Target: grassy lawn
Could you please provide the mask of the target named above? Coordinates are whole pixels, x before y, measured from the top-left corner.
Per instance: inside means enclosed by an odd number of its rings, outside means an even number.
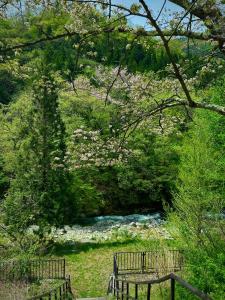
[[[66,258],[66,273],[71,276],[71,284],[74,295],[79,298],[96,297],[106,296],[108,286],[109,278],[113,271],[113,255],[115,252],[159,250],[167,248],[176,248],[176,240],[167,240],[161,237],[151,234],[148,239],[132,238],[128,235],[120,235],[115,237],[111,240],[103,241],[95,241],[87,243],[82,243],[75,241],[66,242],[60,241],[56,243],[54,249],[47,255],[41,258]],[[155,300],[164,299],[161,294],[166,289],[160,289],[159,284],[152,287],[153,296],[151,299]]]
[[[113,270],[113,253],[121,251],[146,251],[152,249],[161,248],[161,242],[152,240],[151,241],[139,240],[124,240],[126,241],[118,242],[92,243],[75,244],[70,246],[58,245],[52,254],[56,257],[65,257],[67,264],[67,273],[71,275],[71,281],[74,294],[78,297],[97,297],[106,295],[109,277]],[[164,246],[172,246],[172,242],[170,241],[163,242]]]

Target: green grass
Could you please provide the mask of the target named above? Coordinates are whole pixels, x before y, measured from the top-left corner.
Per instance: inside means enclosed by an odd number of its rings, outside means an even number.
[[[67,273],[71,275],[71,283],[74,294],[78,297],[97,297],[106,295],[109,277],[113,270],[113,253],[121,251],[146,251],[152,249],[161,248],[161,241],[126,240],[122,242],[89,243],[85,243],[68,246],[62,244],[57,246],[52,254],[56,257],[63,257],[66,259],[67,269]],[[166,246],[170,246],[171,241],[165,242]]]
[[[112,240],[101,242],[80,243],[75,241],[71,244],[62,241],[57,243],[49,254],[42,256],[42,258],[66,258],[66,273],[71,276],[71,283],[73,292],[76,297],[98,297],[106,295],[109,278],[113,270],[113,253],[123,251],[146,251],[156,249],[160,249],[168,247],[171,248],[176,248],[176,242],[173,240],[167,240],[154,236],[153,232],[146,240],[137,238],[133,239],[128,235],[119,233],[114,235]],[[154,299],[162,299],[164,298],[155,296],[160,292],[158,287],[153,287]],[[10,256],[16,257],[13,250]],[[17,255],[20,259],[20,254]]]

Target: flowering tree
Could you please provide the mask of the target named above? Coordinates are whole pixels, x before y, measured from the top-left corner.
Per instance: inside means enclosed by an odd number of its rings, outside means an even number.
[[[171,98],[164,97],[163,103],[158,103],[157,108],[152,110],[153,113],[167,109],[173,106],[182,106],[196,109],[200,108],[214,111],[225,116],[225,107],[214,104],[208,99],[205,101],[196,99],[191,92],[185,77],[185,72],[175,61],[171,53],[171,40],[175,37],[186,37],[188,45],[193,40],[198,40],[207,41],[211,47],[211,52],[207,54],[207,60],[204,65],[210,72],[208,62],[210,57],[218,56],[220,51],[222,61],[223,59],[225,38],[224,33],[225,22],[223,1],[205,0],[197,0],[193,1],[185,0],[180,0],[170,1],[181,7],[182,11],[173,15],[173,19],[169,18],[163,18],[166,0],[158,13],[152,10],[151,5],[146,2],[141,0],[133,3],[128,8],[113,1],[99,0],[83,0],[75,1],[56,2],[61,10],[69,13],[70,17],[65,24],[61,24],[57,31],[48,33],[44,27],[40,28],[40,38],[35,40],[29,39],[25,41],[23,38],[15,40],[11,43],[3,39],[0,51],[3,56],[14,51],[33,46],[37,44],[62,38],[70,38],[74,36],[79,36],[79,41],[75,45],[78,51],[78,57],[81,52],[83,46],[91,36],[103,33],[110,35],[113,31],[128,33],[133,35],[135,39],[142,37],[156,36],[160,38],[162,43],[171,62],[173,75],[179,84],[182,92],[174,97],[171,104]],[[43,7],[47,9],[54,7],[55,1],[25,1],[23,6],[16,1],[3,1],[1,7],[2,15],[6,17],[9,10],[16,6],[16,13],[22,15],[28,9],[34,12]],[[124,23],[124,19],[131,16],[137,16],[144,19],[149,29],[141,28],[133,28]],[[99,15],[100,10],[105,14],[108,10],[108,20],[102,19]],[[24,26],[29,30],[29,25],[24,20]],[[97,52],[90,52],[90,55],[96,56]],[[117,71],[116,77],[120,75],[120,67]],[[110,86],[113,86],[115,81],[113,78]],[[133,46],[128,44],[126,50]],[[109,90],[107,90],[107,97],[108,99]]]
[[[26,33],[25,37],[22,33],[19,37],[9,40],[3,36],[0,47],[3,62],[9,61],[18,74],[26,72],[28,67],[20,62],[23,51],[33,49],[37,45],[61,39],[73,39],[75,52],[73,69],[65,70],[75,93],[82,91],[88,92],[108,105],[115,107],[116,115],[109,125],[109,137],[104,137],[100,131],[89,132],[85,129],[76,129],[72,138],[71,153],[75,153],[76,161],[87,164],[87,160],[101,165],[100,160],[107,157],[107,164],[113,164],[119,157],[124,158],[129,151],[125,145],[125,141],[134,131],[139,126],[144,126],[148,123],[152,130],[165,133],[173,131],[176,124],[186,118],[191,118],[192,109],[206,109],[225,115],[225,107],[213,102],[202,95],[196,94],[196,89],[202,80],[223,72],[224,64],[223,48],[224,6],[221,1],[204,0],[190,1],[171,1],[182,8],[181,12],[175,13],[171,17],[164,13],[167,1],[164,2],[159,12],[154,12],[146,1],[133,2],[128,8],[115,1],[96,0],[64,1],[34,1],[30,0],[22,3],[15,1],[3,1],[1,8],[3,20],[7,20],[13,14],[22,19],[22,26]],[[123,65],[124,60],[131,50],[135,42],[141,43],[144,47],[148,48],[148,37],[157,37],[165,49],[170,62],[165,71],[166,77],[162,78],[160,73],[136,74],[131,74]],[[78,75],[84,66],[79,62],[83,57],[84,47],[88,49],[86,56],[94,60],[98,55],[94,48],[95,44],[93,37],[97,35],[107,35],[110,43],[111,35],[115,32],[122,34],[129,34],[130,40],[124,49],[116,68],[108,68],[101,65],[96,67],[91,73],[85,70],[88,76]],[[199,65],[196,74],[190,74],[190,60],[188,56],[178,63],[172,54],[172,42],[175,36],[186,38],[188,53],[194,40],[208,42],[208,48]],[[142,18],[146,21],[146,27],[131,27],[125,20],[131,16],[136,16]],[[53,13],[55,21],[48,24],[39,19],[40,11]],[[27,10],[37,17],[38,22],[27,17]],[[34,39],[32,32],[38,29],[38,34]],[[76,166],[74,157],[67,158]],[[172,108],[176,108],[172,114],[166,112]],[[82,144],[80,138],[83,133]]]

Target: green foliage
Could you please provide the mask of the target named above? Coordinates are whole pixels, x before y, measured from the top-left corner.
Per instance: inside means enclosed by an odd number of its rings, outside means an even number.
[[[8,179],[7,175],[4,170],[3,164],[3,160],[0,156],[0,199],[2,199],[9,186],[9,177]]]
[[[1,206],[0,225],[4,232],[1,243],[6,245],[4,255],[28,255],[23,257],[24,261],[34,254],[45,253],[54,242],[48,235],[53,226],[59,227],[66,224],[72,224],[80,217],[102,214],[137,212],[162,209],[173,201],[173,211],[170,215],[171,223],[167,226],[172,229],[179,245],[184,248],[189,269],[185,275],[190,283],[208,293],[215,299],[223,300],[225,291],[224,221],[225,191],[224,180],[225,158],[225,118],[205,112],[193,114],[188,110],[174,108],[173,122],[170,113],[158,111],[158,115],[147,122],[146,116],[150,117],[152,108],[157,106],[162,97],[182,97],[183,93],[179,88],[169,66],[170,60],[158,38],[141,37],[142,28],[137,28],[135,37],[130,33],[127,20],[115,21],[122,16],[113,14],[111,20],[98,9],[86,6],[85,15],[74,2],[65,7],[63,2],[53,1],[46,6],[38,0],[33,7],[25,4],[20,15],[14,15],[14,8],[7,17],[0,20],[0,97],[0,192]],[[185,39],[170,39],[171,56],[178,66],[190,93],[201,99],[224,106],[225,100],[224,96],[225,84],[223,64],[218,58],[205,59],[215,46],[207,42],[189,43],[187,48]],[[76,245],[77,254],[66,253],[70,262],[78,264],[79,284],[79,295],[87,296],[98,287],[97,294],[101,295],[105,287],[100,286],[109,273],[112,250],[142,250],[151,248],[152,244],[145,243],[125,230],[114,230],[111,242],[104,244]],[[120,144],[124,137],[124,129],[128,137],[125,143],[130,155],[116,164],[103,165],[96,164],[79,169],[73,166],[77,154],[71,154],[73,133],[81,127],[88,131],[98,132],[104,145],[113,138]],[[97,33],[99,28],[107,28],[109,23],[126,29],[127,33],[111,32]],[[27,44],[26,48],[4,53],[4,48],[23,43]],[[86,283],[90,268],[94,272],[92,284],[87,291]],[[124,126],[135,122],[136,118],[145,120],[137,128]],[[179,288],[179,299],[193,299],[186,292]],[[104,103],[102,90],[109,92],[110,101]],[[8,250],[6,232],[13,242],[13,248]],[[101,275],[92,267],[94,262],[104,270]],[[75,80],[84,79],[81,93]],[[134,4],[129,9],[133,12],[139,12],[139,5]],[[97,32],[93,35],[86,34],[89,28]],[[121,75],[113,67],[121,65]],[[112,72],[101,74],[107,66]],[[99,70],[101,77],[110,77],[108,81],[97,76]],[[120,86],[116,80],[117,74],[121,79]],[[166,76],[168,80],[158,81]],[[160,247],[158,240],[155,247]],[[55,39],[56,34],[62,38]],[[179,137],[182,131],[184,138]],[[78,139],[78,146],[82,144]]]
[[[70,222],[71,214],[73,215],[76,207],[71,181],[71,176],[68,172],[65,157],[66,147],[64,139],[65,131],[64,126],[59,113],[56,86],[53,78],[48,69],[41,66],[33,84],[32,92],[24,96],[17,102],[12,104],[7,113],[3,115],[5,130],[3,133],[3,140],[2,147],[5,153],[6,169],[12,173],[12,178],[7,196],[3,204],[4,215],[5,224],[9,227],[12,232],[19,232],[23,234],[27,227],[33,224],[40,226],[39,235],[48,224],[55,225],[65,224]],[[10,127],[7,122],[11,118]],[[20,108],[27,107],[24,111]]]
[[[219,151],[214,147],[216,139],[218,139],[215,124],[218,124],[220,117],[212,115],[206,112],[202,112],[195,116],[194,121],[184,139],[182,147],[180,149],[180,161],[177,188],[174,201],[175,213],[173,217],[175,232],[182,246],[186,251],[186,260],[189,267],[188,280],[195,286],[210,294],[215,299],[222,299],[223,289],[225,283],[224,262],[224,220],[222,213],[225,204],[224,199],[225,188],[224,183],[224,160]],[[182,291],[182,299],[192,299],[183,295],[184,291]]]
[[[133,154],[129,157],[127,162],[123,162],[114,166],[90,167],[79,172],[75,172],[74,181],[78,183],[76,190],[82,192],[85,196],[82,201],[87,204],[92,197],[92,204],[78,206],[81,208],[80,213],[91,212],[89,208],[93,207],[92,213],[111,213],[115,211],[127,211],[154,209],[162,209],[162,202],[168,202],[171,198],[171,191],[173,187],[177,170],[176,165],[178,158],[174,149],[173,145],[179,142],[179,138],[175,138],[171,135],[169,136],[157,134],[152,132],[147,128],[142,127],[131,136],[128,141],[128,147],[132,150]],[[82,127],[91,130],[100,130],[101,134],[106,138],[110,136],[109,124],[113,123],[115,128],[121,126],[119,117],[117,119],[117,107],[112,105],[106,106],[100,101],[94,97],[87,94],[80,94],[75,96],[71,93],[61,93],[60,102],[60,107],[68,136],[68,145],[71,141],[71,136],[76,128]],[[95,192],[98,196],[94,197]]]
[[[111,240],[114,241],[119,242],[117,241],[123,242],[127,242],[131,241],[135,238],[137,241],[138,239],[137,235],[135,236],[130,232],[126,229],[122,229],[122,231],[119,227],[119,229],[115,229],[112,231],[112,235]]]
[[[113,211],[136,211],[152,209],[162,209],[162,203],[170,201],[171,196],[170,194],[173,187],[176,169],[177,156],[170,144],[170,138],[158,136],[142,129],[142,132],[138,130],[130,140],[130,147],[134,153],[128,160],[128,162],[123,162],[118,165],[99,169],[99,173],[95,177],[95,182],[100,189],[104,200],[104,205],[102,209],[108,212]]]
[[[210,295],[211,295],[213,299],[220,300],[224,299],[225,287],[224,289],[225,277],[225,270],[224,272],[225,258],[224,251],[220,251],[211,253],[207,253],[203,250],[198,248],[199,249],[190,249],[189,253],[190,255],[187,261],[190,265],[190,268],[192,273],[189,278],[193,285],[198,287],[199,289],[204,291]],[[221,247],[225,247],[223,243],[221,243]]]
[[[150,38],[146,41],[140,37],[134,40],[132,34],[113,32],[109,35],[104,33],[87,37],[87,41],[83,42],[82,35],[77,34],[73,35],[44,44],[41,43],[34,46],[30,46],[27,54],[22,53],[18,50],[9,52],[8,58],[17,59],[22,67],[33,58],[45,53],[48,63],[52,65],[52,70],[59,71],[68,82],[72,83],[79,73],[85,73],[91,76],[90,68],[93,72],[93,66],[100,63],[111,66],[117,66],[119,62],[130,71],[134,72],[162,71],[170,61],[162,45],[154,38]],[[46,9],[26,10],[22,19],[13,17],[6,20],[1,20],[1,28],[0,33],[2,44],[7,47],[20,43],[29,43],[35,40],[39,40],[65,33],[65,28],[70,28],[74,21],[70,13],[60,7],[64,4],[59,3]],[[15,82],[15,78],[10,74],[4,74],[0,72],[0,87],[4,82],[4,87],[0,94],[0,96],[7,99],[3,101],[9,101],[10,96],[18,86]],[[108,20],[106,16],[102,14],[97,10],[91,10],[91,16],[86,15],[82,17],[82,22],[86,25],[92,26],[91,19],[103,26],[107,24]],[[176,62],[183,57],[183,42],[179,41],[171,41],[171,54]],[[118,24],[127,26],[127,21],[123,20]],[[131,48],[127,50],[127,46],[132,44]],[[114,16],[115,19],[119,16]]]
[[[181,218],[186,220],[188,222],[187,233],[187,240],[190,233],[200,242],[201,232],[207,219],[207,214],[220,212],[223,206],[222,202],[224,193],[224,181],[221,175],[223,171],[218,156],[213,148],[213,143],[211,134],[208,125],[208,120],[200,119],[196,119],[192,129],[184,141],[181,150],[181,160],[179,172],[179,178],[180,182],[177,187],[178,191],[175,199],[175,208],[179,211]],[[193,209],[195,213],[193,214]]]
[[[99,211],[102,205],[102,199],[100,191],[99,191],[93,183],[93,179],[92,181],[91,178],[94,173],[93,171],[91,176],[90,174],[90,170],[88,170],[88,172],[84,174],[81,174],[81,172],[75,172],[74,171],[72,184],[74,192],[74,197],[76,200],[76,209],[71,216],[71,223],[77,217],[95,215],[99,214],[100,211]]]
[[[8,104],[11,100],[12,102],[13,97],[23,85],[22,82],[22,80],[14,76],[7,67],[3,65],[3,66],[0,67],[0,104]]]

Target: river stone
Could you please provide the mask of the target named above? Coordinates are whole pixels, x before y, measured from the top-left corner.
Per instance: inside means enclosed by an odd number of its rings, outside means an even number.
[[[137,227],[137,226],[136,222],[131,222],[129,225],[133,227]]]
[[[83,226],[76,224],[72,226],[65,225],[63,229],[56,229],[52,228],[52,235],[56,240],[58,239],[67,241],[72,240],[74,241],[93,242],[96,240],[100,241],[109,240],[113,235],[113,230],[118,230],[119,232],[128,231],[130,235],[134,238],[138,235],[142,238],[147,238],[149,231],[145,230],[154,228],[156,232],[161,236],[167,239],[171,239],[170,234],[160,226],[165,222],[160,219],[160,214],[155,214],[143,215],[133,214],[135,215],[123,216],[102,216],[94,218],[95,223],[88,223],[94,225]]]
[[[117,229],[121,227],[121,225],[120,224],[116,224],[112,226],[111,229]]]

